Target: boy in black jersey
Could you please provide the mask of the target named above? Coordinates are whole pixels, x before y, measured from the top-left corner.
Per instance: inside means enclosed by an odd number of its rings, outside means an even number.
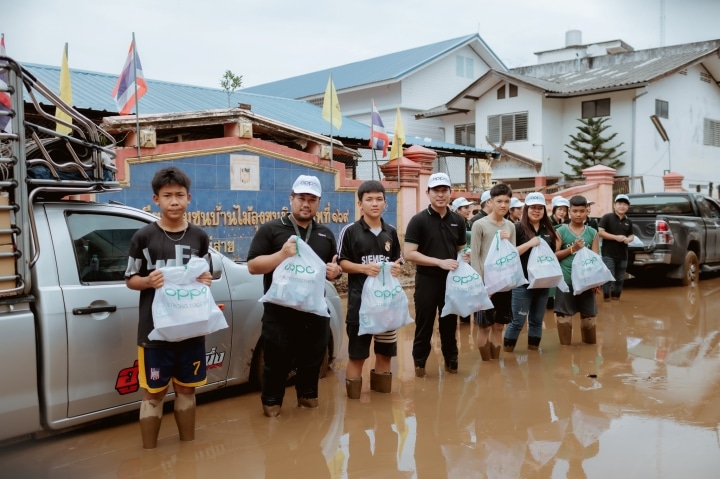
[[[349,343],[348,348],[349,359],[346,371],[346,386],[348,398],[359,399],[362,387],[362,367],[369,354],[371,340],[374,338],[375,368],[370,371],[370,386],[373,391],[390,393],[392,380],[391,367],[391,358],[397,355],[397,332],[394,330],[375,335],[359,335],[359,314],[362,292],[365,281],[368,276],[377,276],[381,271],[380,262],[394,262],[390,271],[393,276],[399,275],[401,270],[401,248],[396,229],[382,220],[382,214],[386,207],[385,189],[381,182],[372,180],[363,182],[358,189],[358,203],[362,216],[358,221],[347,226],[341,231],[338,250],[339,254],[339,263],[343,270],[348,273],[348,306],[346,320]]]
[[[195,388],[206,383],[206,365],[204,336],[192,338],[180,342],[150,341],[147,336],[153,329],[152,304],[156,289],[163,286],[163,274],[159,269],[165,266],[176,266],[187,264],[192,255],[209,259],[209,237],[203,230],[187,222],[184,217],[191,196],[189,192],[191,180],[184,172],[172,166],[157,171],[152,181],[153,200],[160,208],[162,215],[159,220],[137,231],[131,240],[128,265],[125,275],[127,287],[140,291],[138,332],[138,348],[139,382],[144,391],[140,411],[140,425],[144,449],[155,449],[163,411],[163,399],[172,380],[175,393],[174,410],[181,441],[190,441],[194,440],[195,424]],[[211,272],[206,272],[196,279],[209,287],[212,282]]]

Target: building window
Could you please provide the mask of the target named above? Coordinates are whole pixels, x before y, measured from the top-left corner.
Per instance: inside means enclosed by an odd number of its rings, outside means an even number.
[[[476,147],[475,138],[475,124],[469,124],[465,125],[455,125],[455,144]]]
[[[505,91],[506,90],[505,85],[502,85],[501,87],[497,89],[497,99],[500,100],[504,99],[506,94]]]
[[[469,78],[474,78],[474,59],[469,57],[465,57],[459,54],[456,58],[456,75],[460,77]]]
[[[501,143],[507,141],[526,141],[528,138],[528,112],[510,114],[489,116],[488,119],[488,136],[493,143]]]
[[[518,88],[516,85],[510,84],[509,85],[509,97],[517,97],[518,95]]]
[[[656,98],[655,105],[655,115],[660,118],[669,119],[669,102],[657,99]]]
[[[720,121],[708,119],[704,119],[704,140],[703,144],[709,146],[720,147]]]
[[[582,118],[586,118],[603,117],[610,116],[610,98],[605,98],[607,99],[602,99],[582,102]]]

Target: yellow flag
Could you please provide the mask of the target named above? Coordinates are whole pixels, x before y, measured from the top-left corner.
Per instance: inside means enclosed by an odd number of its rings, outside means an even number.
[[[68,44],[66,43],[64,48],[60,75],[59,90],[59,96],[67,105],[72,106],[72,93],[70,77],[70,73],[68,65]],[[68,123],[72,123],[71,117],[58,108],[56,108],[55,117]],[[65,126],[58,123],[56,123],[56,131],[63,134],[70,134],[71,128]]]
[[[340,129],[342,122],[342,116],[334,84],[330,75],[327,85],[324,97],[322,111],[322,118],[332,124],[335,128]]]
[[[397,111],[394,135],[390,155],[390,160],[404,156],[403,155],[403,148],[402,146],[405,142],[405,136],[404,129],[402,123],[400,111],[398,106]]]

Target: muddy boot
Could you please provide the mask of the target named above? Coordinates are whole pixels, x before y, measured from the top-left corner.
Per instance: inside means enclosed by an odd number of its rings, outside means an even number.
[[[359,399],[361,394],[362,384],[362,377],[353,377],[351,378],[346,378],[345,383],[346,381],[346,387],[347,395],[348,399]]]
[[[163,404],[162,400],[144,400],[141,402],[140,415],[140,424],[142,440],[144,449],[153,449],[157,446],[157,442],[163,411]]]
[[[392,373],[388,372],[376,373],[373,368],[370,375],[370,387],[372,391],[383,393],[390,393],[392,386]]]
[[[588,344],[596,344],[596,320],[593,316],[592,318],[585,318],[581,319],[581,332],[582,342]]]
[[[531,351],[537,351],[539,348],[539,346],[541,339],[540,337],[535,337],[529,336],[528,339],[528,350]]]
[[[559,339],[561,345],[570,345],[572,338],[572,317],[557,316],[557,327]]]
[[[195,437],[195,425],[196,407],[195,394],[181,394],[177,393],[174,403],[174,414],[181,441],[193,441]]]
[[[495,345],[494,343],[490,342],[489,343],[491,346],[490,352],[491,354],[491,359],[499,359],[500,357],[501,349],[501,345]]]
[[[514,339],[504,338],[503,349],[506,352],[512,353],[513,352],[517,342],[517,339]]]
[[[492,358],[492,352],[491,354],[492,345],[489,340],[484,345],[478,348],[482,359],[482,361],[490,361]]]

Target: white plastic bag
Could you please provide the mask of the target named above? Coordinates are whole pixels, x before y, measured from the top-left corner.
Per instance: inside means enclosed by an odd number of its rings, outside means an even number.
[[[215,302],[209,287],[195,280],[204,272],[209,271],[209,266],[206,260],[198,257],[191,257],[188,263],[183,266],[172,266],[160,268],[163,275],[163,286],[155,290],[152,306],[154,328],[147,337],[151,340],[158,340],[175,342],[184,340],[192,337],[203,336],[228,327],[224,315]]]
[[[645,245],[641,239],[636,236],[634,236],[632,241],[629,244],[628,242],[628,247],[645,247]]]
[[[615,281],[613,276],[602,260],[601,256],[596,253],[587,247],[582,247],[574,256],[572,263],[571,281],[575,296],[585,291],[602,285],[609,281]]]
[[[408,299],[398,279],[392,276],[390,270],[394,263],[388,262],[381,262],[381,273],[374,277],[367,277],[363,286],[359,316],[360,325],[358,335],[379,334],[397,329],[413,321],[409,314]]]
[[[516,248],[506,239],[501,239],[499,230],[496,234],[484,264],[484,281],[488,296],[498,292],[508,291],[528,283],[523,271],[520,256]]]
[[[481,277],[469,264],[462,259],[462,253],[457,258],[459,265],[457,269],[453,271],[449,271],[447,276],[444,306],[440,315],[441,317],[456,314],[462,317],[466,317],[477,311],[491,309],[494,307],[489,297]]]
[[[528,289],[557,287],[562,282],[564,285],[563,272],[555,254],[547,243],[541,239],[539,245],[532,248],[529,257],[527,266],[528,278],[529,282]]]
[[[260,298],[258,302],[268,302],[280,305],[326,317],[330,317],[325,297],[326,265],[307,243],[297,236],[292,236],[297,243],[297,254],[284,260],[274,269],[272,284],[266,293]]]

